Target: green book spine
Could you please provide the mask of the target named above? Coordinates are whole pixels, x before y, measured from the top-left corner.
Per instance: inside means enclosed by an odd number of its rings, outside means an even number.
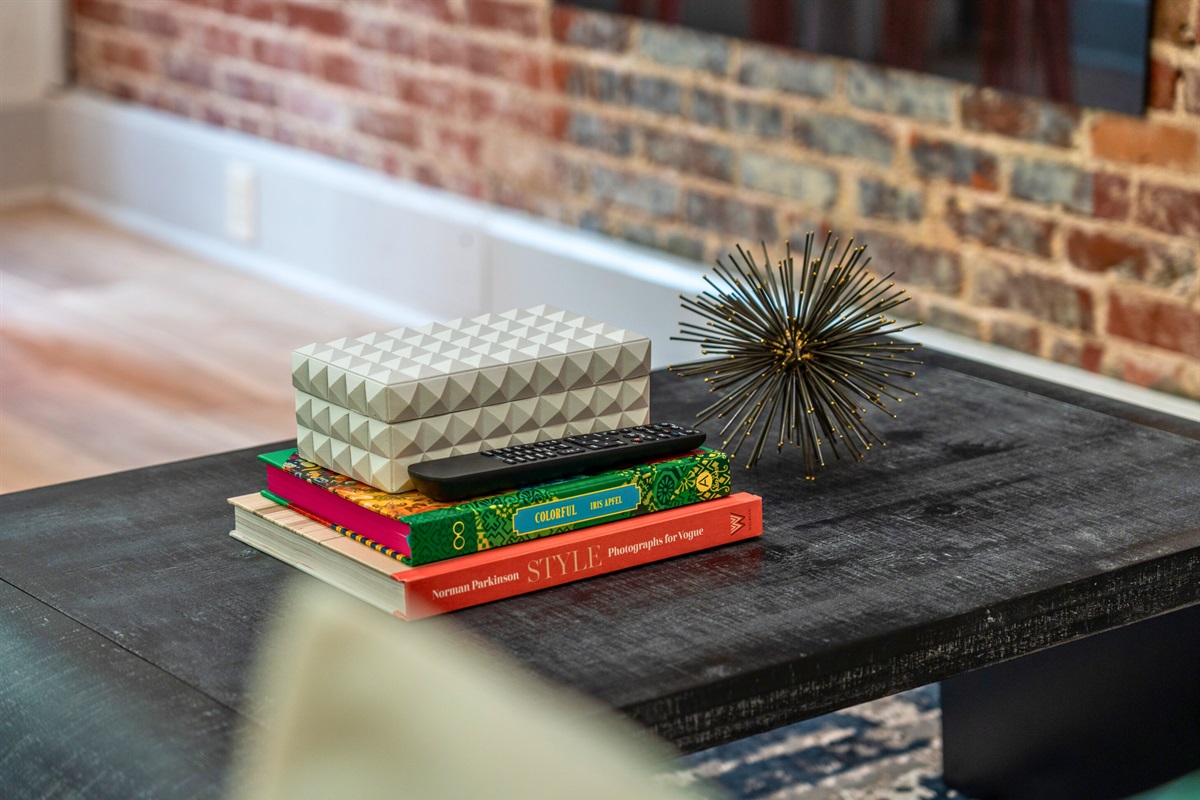
[[[726,496],[731,492],[730,457],[721,451],[702,449],[682,457],[534,487],[405,516],[410,554],[407,562],[418,565],[613,521]]]

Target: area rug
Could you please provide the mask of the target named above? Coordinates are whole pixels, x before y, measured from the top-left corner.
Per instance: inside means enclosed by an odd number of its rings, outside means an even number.
[[[931,685],[854,707],[680,758],[660,780],[674,786],[691,786],[702,783],[731,798],[789,800],[965,800],[964,795],[945,787],[942,781],[942,759],[938,686]]]

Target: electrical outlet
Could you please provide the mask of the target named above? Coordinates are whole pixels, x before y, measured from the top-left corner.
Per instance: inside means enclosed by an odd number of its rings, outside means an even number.
[[[226,209],[226,233],[230,238],[243,243],[252,242],[257,236],[257,173],[255,168],[248,163],[231,161],[225,167]]]

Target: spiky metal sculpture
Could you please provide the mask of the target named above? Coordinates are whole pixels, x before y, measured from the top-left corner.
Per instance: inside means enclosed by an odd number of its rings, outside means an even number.
[[[837,257],[839,242],[830,231],[818,255],[814,255],[814,233],[806,235],[801,272],[795,271],[789,243],[785,259],[772,268],[764,243],[762,266],[739,245],[727,264],[717,259],[715,273],[723,286],[704,276],[710,288],[693,299],[683,296],[683,307],[703,317],[704,325],[680,322],[682,335],[671,338],[700,344],[702,354],[719,356],[669,368],[683,376],[705,375],[711,391],[724,395],[696,415],[700,423],[711,418],[728,419],[721,431],[726,449],[733,441],[733,458],[758,430],[746,467],[757,464],[772,429],[778,431],[777,450],[789,442],[802,450],[806,478],[812,480],[817,467],[825,465],[824,443],[837,459],[840,445],[857,461],[876,443],[886,445],[867,424],[863,416],[869,404],[894,417],[883,398],[901,402],[900,394],[918,394],[893,384],[895,378],[912,378],[915,373],[899,365],[920,364],[907,356],[918,344],[887,338],[921,322],[900,326],[886,314],[908,299],[905,290],[893,288],[892,273],[879,281],[867,271],[866,245],[855,247],[852,238]]]

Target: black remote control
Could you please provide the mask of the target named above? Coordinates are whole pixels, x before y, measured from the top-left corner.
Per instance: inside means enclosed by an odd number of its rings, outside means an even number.
[[[571,476],[640,463],[667,456],[689,452],[704,444],[705,432],[670,423],[653,423],[645,425],[508,447],[420,462],[409,466],[409,475],[419,491],[438,501],[454,501],[543,483]]]

